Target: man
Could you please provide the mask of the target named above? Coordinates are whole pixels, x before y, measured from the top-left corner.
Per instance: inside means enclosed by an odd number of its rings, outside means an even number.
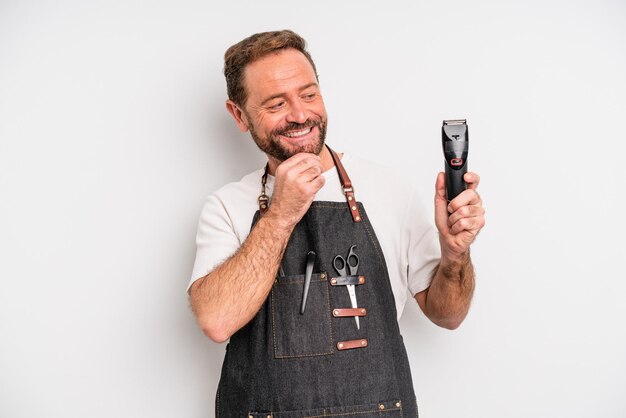
[[[437,176],[435,202],[437,234],[421,212],[419,199],[407,184],[391,176],[387,170],[347,154],[340,156],[325,145],[327,117],[314,64],[301,37],[290,31],[258,33],[227,49],[224,69],[228,90],[227,109],[241,131],[249,131],[256,144],[269,158],[266,167],[222,188],[207,199],[199,223],[196,261],[189,291],[192,308],[204,333],[215,342],[229,341],[216,400],[217,417],[381,416],[417,416],[417,408],[407,356],[397,323],[409,289],[426,316],[438,326],[453,329],[459,326],[468,312],[475,282],[468,248],[484,224],[484,210],[476,189],[480,178],[472,172],[464,176],[469,188],[448,204],[446,198],[443,172]]]

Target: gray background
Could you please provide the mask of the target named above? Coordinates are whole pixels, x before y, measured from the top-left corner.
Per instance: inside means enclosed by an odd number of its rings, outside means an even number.
[[[442,119],[468,118],[471,137],[470,168],[482,175],[481,191],[487,211],[487,224],[472,250],[479,277],[474,303],[465,324],[454,333],[435,327],[410,303],[401,321],[423,417],[623,417],[625,412],[626,366],[624,243],[624,118],[626,106],[626,4],[621,1],[432,1],[428,2],[158,1],[5,1],[0,1],[0,417],[212,417],[213,403],[224,347],[208,341],[196,327],[184,293],[194,260],[196,223],[205,195],[261,165],[263,159],[247,135],[240,134],[224,108],[225,88],[221,72],[223,52],[229,45],[256,31],[292,28],[306,37],[317,64],[329,116],[329,141],[336,149],[398,167],[424,196],[430,212],[435,175],[442,167],[439,131]]]

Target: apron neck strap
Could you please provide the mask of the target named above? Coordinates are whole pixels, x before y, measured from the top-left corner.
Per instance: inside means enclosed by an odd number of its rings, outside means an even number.
[[[326,145],[326,146],[330,153],[338,173],[342,189],[345,195],[348,206],[354,222],[361,222],[362,218],[359,212],[351,181],[339,157],[336,152]],[[266,193],[266,187],[267,177],[269,173],[269,163],[267,163],[262,178],[262,191],[258,198],[259,208],[260,214],[262,215],[269,209],[269,198]]]
[[[342,189],[346,197],[347,202],[354,222],[361,222],[362,218],[359,212],[351,181],[339,157],[336,152],[326,145],[332,157],[336,167],[339,177]]]

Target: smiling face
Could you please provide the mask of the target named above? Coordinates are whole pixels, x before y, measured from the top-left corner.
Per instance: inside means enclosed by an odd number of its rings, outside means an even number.
[[[248,99],[242,107],[229,100],[226,106],[243,132],[249,130],[257,146],[271,158],[282,161],[300,152],[320,154],[324,144],[327,116],[314,69],[304,55],[295,49],[285,49],[271,54],[249,64],[245,70],[244,82]]]

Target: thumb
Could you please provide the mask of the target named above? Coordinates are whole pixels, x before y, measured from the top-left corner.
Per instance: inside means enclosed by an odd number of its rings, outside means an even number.
[[[449,214],[447,209],[448,203],[446,196],[445,177],[444,173],[440,172],[437,177],[435,187],[435,195],[434,199],[435,209],[435,222],[436,226],[440,233],[447,233],[449,230],[448,223],[447,223]]]

